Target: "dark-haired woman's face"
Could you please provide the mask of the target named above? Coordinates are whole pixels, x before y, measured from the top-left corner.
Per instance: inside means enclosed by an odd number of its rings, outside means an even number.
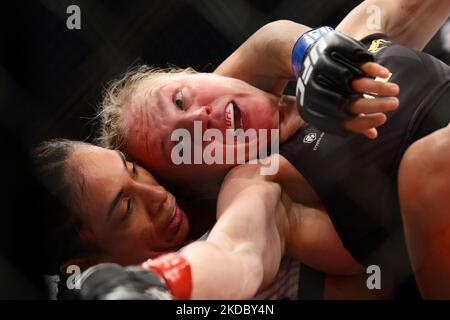
[[[124,156],[119,152],[93,146],[83,146],[77,148],[72,154],[69,160],[69,165],[82,175],[81,189],[77,192],[80,208],[77,212],[82,215],[82,222],[88,226],[89,233],[101,251],[100,259],[125,264],[133,264],[155,256],[161,253],[178,249],[186,238],[189,228],[188,220],[184,212],[178,207],[175,197],[164,189],[145,169],[126,160]]]

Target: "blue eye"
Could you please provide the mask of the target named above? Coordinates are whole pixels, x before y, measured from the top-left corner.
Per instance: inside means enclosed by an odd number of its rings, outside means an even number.
[[[183,96],[181,91],[177,91],[175,95],[174,96],[173,101],[176,106],[181,110],[183,110],[184,105],[183,102]]]

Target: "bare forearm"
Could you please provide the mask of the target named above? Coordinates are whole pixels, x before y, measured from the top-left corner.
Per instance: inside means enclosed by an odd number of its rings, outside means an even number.
[[[380,32],[386,34],[396,41],[406,46],[420,50],[424,47],[450,14],[450,0],[399,0],[395,1],[389,0],[366,0],[350,12],[339,25],[336,29],[344,32],[357,39],[360,39],[370,34]]]
[[[350,12],[337,27],[336,29],[344,32],[356,39],[360,39],[370,34],[379,32],[385,33],[401,44],[421,50],[436,32],[450,14],[450,0],[429,0],[425,1],[419,0],[366,0]],[[289,79],[294,77],[291,66],[291,55],[293,47],[298,38],[311,28],[288,20],[280,20],[268,24],[259,29],[214,71],[217,74],[236,78],[247,82],[252,85],[268,92],[281,95]]]
[[[242,249],[232,250],[223,249],[223,244],[217,246],[213,243],[206,241],[198,241],[187,246],[180,254],[190,263],[192,275],[192,299],[249,299],[254,296],[263,281],[263,271],[260,257]]]
[[[310,29],[306,26],[286,20],[280,20],[265,25],[254,34],[245,42],[214,71],[218,74],[237,78],[247,82],[263,90],[277,94],[281,94],[288,80],[294,78],[291,65],[291,54],[293,46],[299,37],[304,33]]]
[[[283,235],[279,231],[277,217],[283,216],[284,208],[281,202],[281,187],[277,184],[265,181],[259,178],[259,170],[256,174],[255,166],[242,166],[233,170],[224,181],[218,200],[218,220],[206,241],[195,242],[185,247],[181,253],[191,266],[193,286],[192,299],[247,299],[253,297],[259,288],[269,283],[276,274],[284,249]]]
[[[425,1],[421,0],[409,1],[404,0],[400,2],[399,7],[395,13],[399,12],[400,18],[396,16],[390,17],[387,28],[390,36],[392,36],[395,40],[408,46],[414,48],[421,50],[430,41],[433,36],[448,17],[450,13],[450,0],[431,0]]]

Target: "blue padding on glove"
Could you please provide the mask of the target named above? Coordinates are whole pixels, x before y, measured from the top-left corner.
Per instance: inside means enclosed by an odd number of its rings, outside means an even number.
[[[322,37],[327,33],[333,30],[333,28],[327,26],[323,26],[309,31],[302,35],[297,41],[293,48],[292,55],[292,64],[293,70],[295,75],[298,76],[305,56],[310,47],[315,43]]]

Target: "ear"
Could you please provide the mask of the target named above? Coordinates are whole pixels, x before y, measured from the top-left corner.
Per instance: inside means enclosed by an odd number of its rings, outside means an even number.
[[[98,262],[93,260],[94,259],[83,257],[85,258],[76,258],[67,260],[63,263],[60,266],[60,273],[67,276],[71,275],[73,272],[71,266],[75,266],[79,267],[81,271],[83,271],[96,264],[100,262]]]

